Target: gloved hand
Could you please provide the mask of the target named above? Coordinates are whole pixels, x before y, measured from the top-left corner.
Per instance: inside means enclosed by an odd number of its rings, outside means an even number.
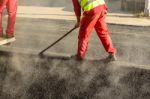
[[[77,28],[81,27],[80,26],[80,21],[77,21],[74,27]]]

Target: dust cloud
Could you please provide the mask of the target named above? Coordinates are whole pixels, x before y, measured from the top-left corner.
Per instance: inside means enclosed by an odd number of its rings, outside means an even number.
[[[3,58],[0,59],[1,67],[0,72],[1,70],[1,80],[0,85],[1,83],[0,92],[1,95],[0,99],[113,99],[111,98],[120,99],[148,99],[150,96],[150,71],[145,69],[141,69],[132,67],[121,66],[116,63],[110,63],[106,64],[103,60],[88,60],[80,62],[69,58],[63,59],[56,57],[39,57],[35,55],[20,54],[8,53],[3,53]]]

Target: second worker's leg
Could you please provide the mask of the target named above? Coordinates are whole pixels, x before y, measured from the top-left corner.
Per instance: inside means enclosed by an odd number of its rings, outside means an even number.
[[[3,35],[3,31],[2,20],[2,13],[3,9],[1,7],[0,10],[0,37],[4,36]]]
[[[2,15],[3,17],[2,13],[3,15],[3,10],[5,7],[8,0],[0,0],[0,34],[1,38],[3,35],[3,31],[2,20]]]
[[[7,28],[6,32],[6,36],[9,38],[14,36],[14,28],[16,19],[17,7],[17,0],[8,0],[7,5],[8,19]]]

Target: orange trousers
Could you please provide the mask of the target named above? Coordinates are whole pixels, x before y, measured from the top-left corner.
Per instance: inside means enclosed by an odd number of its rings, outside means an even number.
[[[17,8],[17,4],[18,0],[1,0],[0,3],[0,33],[3,33],[2,18],[3,14],[2,16],[3,10],[5,7],[6,7],[8,15],[8,20],[7,25],[6,34],[10,34],[11,35],[12,34],[13,36],[14,31],[14,27],[16,19]]]
[[[95,14],[85,14],[81,20],[79,32],[78,39],[78,49],[77,54],[79,57],[84,58],[87,50],[88,43],[90,36],[91,33],[94,28],[95,28],[96,31],[98,36],[102,43],[106,51],[106,52],[114,54],[116,53],[116,49],[113,46],[109,33],[107,25],[105,20],[106,16],[107,15],[106,10],[103,10]]]

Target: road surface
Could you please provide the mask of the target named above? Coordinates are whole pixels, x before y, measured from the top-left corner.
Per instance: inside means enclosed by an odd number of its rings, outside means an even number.
[[[71,55],[76,53],[77,46],[77,42],[78,30],[74,31],[64,39],[52,48],[48,50],[44,53],[48,57],[39,57],[37,54],[46,47],[52,43],[61,36],[67,32],[74,26],[75,22],[70,1],[71,0],[29,0],[31,1],[23,0],[19,0],[19,7],[17,17],[16,30],[15,34],[17,40],[10,46],[0,46],[1,51],[0,52],[0,99],[149,99],[150,97],[150,31],[150,27],[138,27],[134,26],[114,25],[108,24],[113,42],[116,47],[118,51],[117,55],[118,61],[106,64],[103,60],[107,55],[102,46],[96,35],[95,31],[93,31],[91,37],[87,54],[87,58],[95,58],[95,60],[79,62],[70,58],[64,59],[60,57],[53,57],[53,55],[64,56]],[[6,27],[6,17],[4,17],[4,24]]]

